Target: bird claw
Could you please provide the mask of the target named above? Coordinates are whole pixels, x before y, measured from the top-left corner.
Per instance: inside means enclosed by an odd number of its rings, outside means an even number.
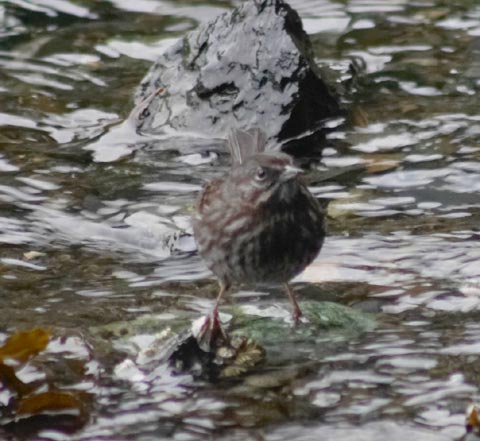
[[[303,314],[300,309],[298,309],[293,312],[292,311],[292,316],[293,326],[294,328],[298,327],[301,323]]]
[[[229,341],[229,339],[226,333],[222,327],[219,319],[218,312],[215,311],[210,314],[197,320],[192,327],[192,333],[196,339],[199,346],[204,352],[212,352],[213,350]]]

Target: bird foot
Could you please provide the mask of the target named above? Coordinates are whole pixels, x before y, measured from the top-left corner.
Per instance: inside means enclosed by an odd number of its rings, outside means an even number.
[[[298,327],[301,324],[302,320],[301,320],[303,315],[302,311],[298,308],[292,312],[292,318],[293,326],[294,328]]]
[[[215,309],[212,313],[195,321],[192,329],[192,333],[196,339],[199,346],[204,352],[212,352],[213,350],[229,341],[229,337],[224,330],[221,325],[218,313]]]

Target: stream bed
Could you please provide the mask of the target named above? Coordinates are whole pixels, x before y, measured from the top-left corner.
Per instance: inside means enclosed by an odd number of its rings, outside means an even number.
[[[358,68],[346,106],[352,110],[348,125],[329,134],[329,145],[307,173],[313,194],[328,202],[328,236],[320,256],[293,283],[303,303],[327,302],[349,308],[356,326],[306,326],[291,329],[289,300],[281,290],[235,292],[226,299],[221,311],[244,317],[246,326],[265,347],[265,360],[246,376],[214,382],[174,372],[149,350],[161,335],[179,330],[211,309],[218,286],[196,253],[189,223],[196,196],[204,183],[228,170],[228,157],[216,148],[208,151],[164,139],[159,147],[118,128],[130,114],[138,85],[160,52],[186,33],[239,3],[234,1],[180,0],[33,1],[5,0],[0,5],[0,344],[19,330],[44,329],[49,341],[16,375],[25,383],[39,382],[38,390],[69,391],[67,407],[76,413],[60,420],[52,412],[37,418],[27,405],[23,417],[1,416],[0,438],[51,440],[180,440],[305,441],[325,439],[448,441],[463,435],[466,407],[480,398],[480,115],[477,95],[480,88],[480,6],[473,0],[450,2],[431,0],[291,0],[311,38],[317,62],[332,69],[340,79],[350,78],[352,62]],[[0,406],[7,408],[16,397],[12,390],[0,387]],[[117,143],[103,142],[114,132]],[[261,339],[269,325],[274,331]]]

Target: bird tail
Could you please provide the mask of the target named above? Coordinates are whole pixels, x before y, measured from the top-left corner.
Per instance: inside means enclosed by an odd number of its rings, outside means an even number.
[[[232,159],[233,164],[242,164],[248,157],[265,151],[267,141],[266,134],[260,129],[254,128],[245,131],[238,129],[231,129],[228,136],[228,146]]]

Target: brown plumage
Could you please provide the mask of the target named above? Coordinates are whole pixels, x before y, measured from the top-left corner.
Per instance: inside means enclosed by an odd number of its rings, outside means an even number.
[[[278,152],[265,152],[265,135],[258,129],[246,132],[234,129],[231,133],[228,142],[233,164],[230,172],[221,178],[213,180],[205,186],[197,201],[196,213],[193,218],[193,229],[199,253],[220,282],[220,290],[213,313],[216,320],[218,303],[223,295],[233,283],[257,285],[274,284],[284,284],[292,304],[294,322],[298,321],[301,312],[288,282],[311,263],[320,250],[325,236],[323,208],[297,175],[302,171],[294,166],[291,156]]]

